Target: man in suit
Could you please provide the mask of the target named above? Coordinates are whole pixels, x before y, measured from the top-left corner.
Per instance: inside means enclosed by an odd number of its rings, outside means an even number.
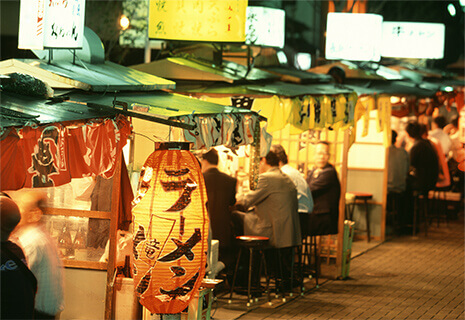
[[[234,240],[234,233],[231,212],[231,207],[236,203],[236,191],[237,179],[219,171],[218,168],[219,158],[217,150],[213,148],[202,155],[201,164],[206,186],[208,199],[207,206],[209,214],[212,235],[212,239],[219,240],[219,260],[223,262],[226,266],[234,265],[235,257],[233,248]]]
[[[308,173],[307,182],[312,193],[314,204],[313,212],[310,214],[308,222],[308,230],[311,235],[317,235],[338,234],[339,203],[340,193],[340,184],[335,167],[328,163],[329,159],[329,143],[324,141],[319,141],[315,148],[315,167]]]
[[[260,161],[259,173],[260,171],[257,188],[243,195],[238,196],[238,204],[249,210],[245,213],[236,211],[234,212],[241,217],[243,224],[244,235],[264,236],[269,238],[269,245],[273,248],[279,250],[269,250],[266,259],[274,264],[267,264],[272,267],[272,271],[276,277],[281,279],[280,285],[282,290],[290,289],[291,262],[293,258],[293,247],[301,245],[301,233],[298,209],[297,190],[293,181],[279,169],[279,158],[276,152],[272,150]],[[275,265],[276,259],[280,259],[278,267]]]
[[[268,237],[270,246],[277,248],[282,248],[296,246],[301,244],[301,236],[298,212],[297,190],[292,180],[279,169],[279,159],[277,155],[274,151],[270,151],[267,156],[261,159],[259,170],[260,173],[257,188],[249,192],[238,197],[238,204],[247,208],[253,209],[245,213],[238,213],[242,216],[244,224],[244,235],[252,235]]]

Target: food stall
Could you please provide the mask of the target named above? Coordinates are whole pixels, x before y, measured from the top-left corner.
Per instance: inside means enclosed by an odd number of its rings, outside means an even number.
[[[143,163],[147,157],[155,148],[155,142],[172,141],[185,141],[185,130],[199,131],[214,119],[229,121],[233,116],[242,127],[237,137],[244,138],[239,144],[253,143],[254,136],[247,129],[265,119],[254,112],[198,100],[157,90],[175,87],[174,82],[110,63],[94,64],[84,62],[80,65],[60,61],[50,64],[42,60],[14,60],[1,61],[2,67],[2,146],[2,190],[14,194],[17,189],[42,187],[51,200],[45,216],[46,226],[56,240],[68,238],[60,248],[65,269],[65,309],[61,316],[65,318],[83,319],[96,318],[114,318],[116,310],[114,298],[116,268],[119,258],[116,249],[122,238],[128,238],[127,231],[132,220],[131,210],[132,188]],[[50,164],[37,169],[31,163],[30,155],[39,151],[47,151]],[[32,86],[6,90],[6,82],[18,82],[17,76],[37,85],[37,90]],[[227,139],[217,138],[211,145],[226,144]]]
[[[200,61],[194,57],[174,57],[141,65],[132,68],[177,81],[175,92],[202,100],[227,105],[245,107],[257,112],[268,119],[266,130],[272,134],[272,143],[279,143],[284,146],[288,154],[290,164],[301,171],[305,177],[313,164],[313,143],[319,139],[332,141],[331,157],[330,162],[335,164],[340,176],[341,184],[344,193],[346,183],[347,153],[349,149],[351,132],[355,117],[361,117],[365,112],[365,105],[359,105],[356,113],[357,96],[352,89],[337,86],[329,82],[329,77],[316,75],[306,80],[311,83],[301,84],[282,82],[282,70],[275,68],[272,73],[265,69],[252,68],[229,61],[218,67],[206,61]],[[253,160],[245,152],[239,157],[229,158],[235,162],[230,173],[238,178],[239,184],[244,191],[249,188],[247,177]],[[344,215],[340,214],[341,231],[336,242],[341,247],[330,256],[336,260],[328,276],[336,277],[340,274],[342,263],[342,243]],[[296,79],[303,76],[297,72],[287,76]],[[340,211],[344,213],[345,199],[341,199]],[[252,79],[248,79],[249,75],[257,75]]]

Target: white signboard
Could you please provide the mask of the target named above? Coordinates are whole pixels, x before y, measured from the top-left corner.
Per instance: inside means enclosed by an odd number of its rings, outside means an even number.
[[[21,0],[19,36],[18,41],[18,48],[23,49],[62,48],[82,48],[83,43],[84,31],[85,0]]]
[[[337,60],[341,59],[357,61],[379,61],[381,57],[382,25],[383,17],[379,15],[373,14],[334,13],[333,13],[329,13],[327,19],[326,42],[325,53],[326,51],[326,59],[333,59]]]
[[[246,31],[246,44],[253,45],[257,45],[275,47],[283,48],[285,41],[285,14],[284,10],[271,8],[262,7],[248,6],[247,8]]]
[[[21,0],[20,5],[20,16],[19,25],[18,46],[19,49],[36,49],[43,50],[44,29],[44,18],[45,14],[44,10],[45,6],[45,0]]]
[[[436,59],[442,59],[444,56],[445,30],[445,25],[438,23],[397,22],[383,22],[383,39],[381,51],[381,55],[387,57],[413,58]]]

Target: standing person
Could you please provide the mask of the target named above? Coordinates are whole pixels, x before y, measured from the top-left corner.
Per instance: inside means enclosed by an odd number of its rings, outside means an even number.
[[[447,121],[445,117],[443,116],[438,116],[434,118],[431,124],[431,131],[429,131],[428,135],[438,140],[447,159],[449,158],[449,153],[451,149],[452,145],[452,142],[448,134],[446,134],[443,130],[443,128],[447,125]]]
[[[64,308],[63,271],[63,267],[59,257],[58,251],[54,241],[45,229],[41,219],[47,199],[44,193],[36,191],[29,191],[18,194],[18,202],[21,214],[21,222],[15,231],[21,246],[24,250],[29,265],[31,270],[37,278],[38,286],[35,304],[34,319],[57,319],[60,313]]]
[[[317,235],[338,234],[338,229],[339,205],[340,192],[340,184],[336,169],[328,162],[330,157],[329,148],[329,143],[325,141],[319,141],[315,147],[315,167],[308,173],[307,182],[312,193],[314,202],[314,208],[312,213],[309,217],[308,228],[311,235]]]
[[[210,221],[212,235],[212,239],[219,239],[219,260],[223,262],[227,266],[234,265],[234,261],[235,253],[233,249],[234,236],[231,207],[236,203],[236,191],[237,179],[230,176],[218,170],[219,157],[216,149],[212,148],[207,152],[202,155],[201,165],[206,185],[208,201],[207,205]]]
[[[298,204],[298,209],[300,220],[302,237],[308,235],[307,227],[308,223],[308,216],[313,210],[314,205],[313,200],[312,194],[308,185],[307,182],[299,171],[288,164],[288,158],[286,153],[284,149],[281,144],[276,144],[270,148],[277,154],[279,161],[279,166],[280,170],[284,173],[293,181],[295,186],[297,190]]]
[[[8,240],[11,233],[20,221],[21,217],[19,209],[15,202],[3,193],[0,195],[1,233],[1,249],[0,253],[1,259],[1,319],[33,319],[34,313],[34,302],[37,286],[37,280],[30,270],[28,269],[26,259],[23,252],[19,246]]]

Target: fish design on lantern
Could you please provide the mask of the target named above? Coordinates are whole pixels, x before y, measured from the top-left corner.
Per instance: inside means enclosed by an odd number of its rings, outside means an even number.
[[[141,190],[133,202],[134,226],[138,229],[134,237],[134,262],[135,266],[134,285],[136,293],[140,299],[140,303],[152,313],[162,314],[173,313],[179,313],[187,307],[191,298],[199,287],[205,272],[208,230],[208,217],[205,204],[207,200],[205,185],[198,161],[193,154],[186,149],[172,149],[162,146],[152,153],[146,161],[142,171],[148,175],[141,176],[140,181]]]

